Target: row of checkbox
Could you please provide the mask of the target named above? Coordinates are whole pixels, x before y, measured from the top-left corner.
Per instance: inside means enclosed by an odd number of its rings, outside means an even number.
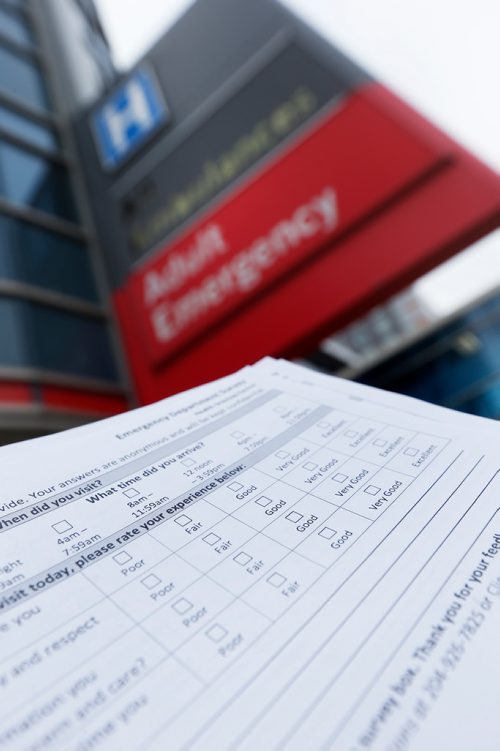
[[[226,487],[233,492],[238,492],[244,488],[244,485],[238,482],[232,482]],[[348,475],[341,473],[336,473],[332,478],[332,480],[340,483],[344,482],[348,479]],[[312,462],[306,462],[301,466],[307,471],[311,472],[318,468],[319,465]],[[406,448],[403,453],[409,456],[415,456],[419,450],[414,448]],[[283,451],[278,451],[274,455],[280,459],[285,459],[290,455],[289,452]],[[263,506],[268,504],[259,504]]]
[[[171,604],[171,607],[178,615],[183,616],[187,615],[194,606],[192,602],[185,597],[181,597]],[[150,573],[140,580],[141,585],[150,590],[154,589],[162,584],[162,579],[156,574]],[[228,632],[217,624],[207,631],[206,635],[214,642],[220,641]],[[270,585],[276,588],[283,586],[286,582],[287,578],[281,574],[275,571],[266,580]],[[240,551],[233,559],[239,566],[247,566],[254,558],[244,551]],[[133,557],[125,551],[121,551],[112,557],[115,562],[119,565],[126,565]],[[318,533],[319,536],[329,540],[338,532],[330,527],[325,526]],[[214,538],[221,539],[217,536],[213,535]],[[211,542],[208,544],[215,544]]]
[[[412,447],[407,447],[402,453],[414,457],[419,451],[419,449]],[[283,450],[281,450],[275,453],[275,456],[280,459],[285,459],[290,456],[290,452]],[[383,439],[376,439],[373,443],[374,446],[381,448],[387,445],[388,441]],[[307,462],[301,466],[311,471],[319,466],[311,462]],[[354,438],[359,434],[355,431],[345,431],[344,435],[350,438]]]
[[[402,453],[411,457],[412,457],[419,453],[419,449],[412,447],[408,447]],[[313,471],[318,468],[318,464],[308,461],[301,466],[308,471]],[[283,460],[290,456],[290,452],[283,450],[281,450],[275,453],[275,457],[281,460]],[[374,445],[381,448],[387,444],[387,440],[378,439],[372,443]],[[338,477],[342,477],[347,480],[347,476],[339,474]],[[353,435],[347,437],[355,437],[356,433]],[[346,437],[349,433],[345,433]],[[333,478],[336,479],[337,476]]]
[[[408,447],[402,453],[411,457],[412,457],[419,453],[419,449],[412,447]],[[359,431],[349,429],[344,432],[344,434],[347,438],[354,439],[359,435]],[[387,445],[388,441],[383,439],[376,439],[373,443],[374,446],[381,448]],[[287,458],[290,454],[284,450],[280,450],[274,454],[278,458],[283,459]],[[317,424],[322,429],[327,429],[332,426],[330,422],[322,421]],[[311,462],[309,462],[303,465],[303,467],[311,471],[318,466]],[[277,411],[282,408],[276,408],[275,411]]]
[[[140,579],[140,584],[150,591],[162,584],[162,580],[157,574],[151,573]],[[184,615],[194,606],[184,596],[172,604],[172,608],[180,615]],[[252,556],[241,550],[233,559],[239,566],[246,566],[253,560]],[[278,587],[286,582],[286,577],[274,572],[266,581],[273,586]],[[124,551],[112,557],[119,565],[123,565],[132,559],[130,555]],[[328,527],[323,527],[317,535],[328,540],[337,534],[336,530]]]
[[[201,538],[208,545],[212,546],[221,541],[222,537],[212,532]],[[284,516],[289,521],[294,524],[299,523],[304,517],[304,515],[296,511],[293,510]],[[254,502],[262,507],[266,507],[275,501],[269,497],[261,496]],[[191,518],[184,514],[183,514],[175,519],[176,523],[183,527],[192,522]],[[375,495],[380,492],[380,488],[370,485],[365,490],[368,494]],[[336,534],[334,530],[332,534]]]
[[[184,527],[193,522],[192,518],[184,514],[177,516],[174,520],[178,525]],[[255,500],[256,504],[264,508],[277,501],[265,496],[261,496]],[[293,523],[297,523],[302,519],[304,515],[292,510],[284,517]],[[201,539],[211,545],[213,545],[221,540],[221,538],[213,533],[210,533]],[[347,479],[347,476],[343,475],[343,479]]]

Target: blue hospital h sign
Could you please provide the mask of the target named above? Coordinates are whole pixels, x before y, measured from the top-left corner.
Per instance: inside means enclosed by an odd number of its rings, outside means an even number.
[[[161,126],[169,120],[169,112],[151,71],[146,68],[139,68],[120,87],[113,92],[93,115],[93,129],[102,165],[107,169],[113,169],[119,166]]]

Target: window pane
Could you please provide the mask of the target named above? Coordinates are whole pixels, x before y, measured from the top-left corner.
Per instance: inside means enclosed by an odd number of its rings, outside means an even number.
[[[106,324],[102,321],[22,300],[7,298],[0,298],[0,365],[31,367],[72,375],[114,381],[118,380],[117,372],[111,349],[109,334]]]
[[[10,301],[4,298],[0,298],[0,365],[17,366],[24,364],[29,360],[29,356],[26,339],[24,333],[23,319],[15,305],[10,304]]]
[[[76,212],[66,169],[48,160],[25,151],[0,139],[0,194],[15,204],[23,206],[29,206],[71,221],[76,221]]]
[[[45,109],[49,108],[47,93],[40,73],[35,64],[0,45],[0,90],[11,96],[24,100],[29,104]]]
[[[0,104],[0,128],[43,148],[54,150],[58,148],[59,144],[56,134],[52,128],[43,125],[31,119]]]
[[[29,28],[23,17],[14,12],[8,12],[0,7],[0,34],[18,43],[26,45],[33,45],[33,37]]]
[[[88,252],[83,244],[59,234],[16,219],[0,215],[0,277],[26,283],[94,302],[98,299]]]
[[[460,410],[470,413],[493,419],[500,419],[500,375],[493,383],[485,384],[483,392],[457,406]]]
[[[5,4],[3,5],[8,5],[14,8],[24,8],[26,3],[26,0],[3,0],[1,1]]]

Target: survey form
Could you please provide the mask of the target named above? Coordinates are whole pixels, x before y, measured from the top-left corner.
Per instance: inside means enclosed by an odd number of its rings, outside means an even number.
[[[445,737],[455,749],[498,748],[494,702],[500,663],[496,636],[500,620],[500,549],[498,428],[488,421],[444,418],[443,412],[408,399],[325,378],[288,364],[268,361],[212,384],[85,428],[0,451],[3,484],[0,502],[0,749],[255,749],[377,749],[432,748]]]

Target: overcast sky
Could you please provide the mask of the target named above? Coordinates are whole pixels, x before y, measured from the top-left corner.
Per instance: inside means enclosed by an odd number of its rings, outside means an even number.
[[[290,7],[380,79],[496,169],[500,171],[500,0],[329,0],[282,0]],[[96,0],[112,46],[117,65],[128,69],[190,4],[189,0]],[[419,288],[438,312],[447,312],[487,288],[500,283],[500,232],[491,237],[425,279]]]

